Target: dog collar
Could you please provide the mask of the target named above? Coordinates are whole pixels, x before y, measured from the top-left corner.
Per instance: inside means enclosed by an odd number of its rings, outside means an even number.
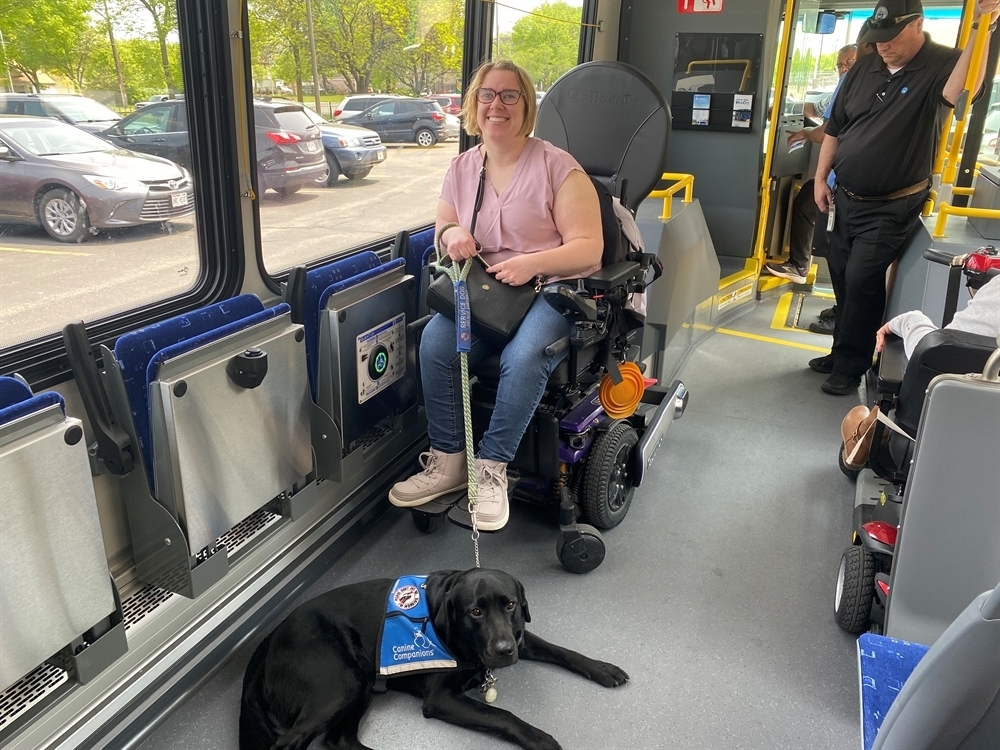
[[[396,580],[389,592],[380,631],[378,648],[379,660],[376,678],[376,690],[383,689],[386,678],[408,674],[455,669],[459,667],[459,663],[441,642],[434,628],[426,595],[426,576],[405,576]]]

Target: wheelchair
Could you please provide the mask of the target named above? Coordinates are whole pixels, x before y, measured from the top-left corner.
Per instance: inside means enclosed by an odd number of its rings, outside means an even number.
[[[980,373],[997,346],[996,339],[968,332],[941,328],[926,335],[915,348],[909,361],[905,357],[902,340],[897,337],[889,337],[873,371],[873,388],[880,413],[889,415],[902,432],[895,431],[880,421],[875,423],[867,466],[885,485],[878,492],[877,502],[856,502],[853,517],[854,541],[844,550],[838,575],[835,616],[838,625],[849,632],[858,633],[883,624],[890,588],[889,583],[902,511],[902,505],[915,444],[909,436],[916,436],[924,406],[925,397],[932,380],[942,374]],[[980,262],[996,256],[995,248],[987,247],[975,254],[956,258],[929,248],[924,254],[928,260],[948,265],[952,270],[949,277],[943,324],[949,324],[955,313],[962,276],[973,290],[1000,273],[1000,263]],[[845,466],[841,443],[838,459],[841,472],[855,481],[862,471]]]
[[[548,507],[557,506],[560,531],[556,553],[562,565],[569,572],[586,573],[601,565],[607,550],[600,531],[614,528],[626,517],[634,494],[670,423],[684,413],[689,392],[679,380],[664,388],[647,379],[637,388],[643,392],[634,413],[612,418],[601,402],[601,381],[617,384],[622,381],[621,363],[639,360],[643,316],[627,306],[633,295],[645,292],[663,270],[655,254],[635,251],[629,244],[614,213],[613,195],[625,206],[631,189],[636,207],[659,181],[670,127],[670,112],[661,94],[650,80],[628,65],[595,61],[570,70],[551,87],[539,109],[535,134],[570,152],[580,162],[598,189],[605,246],[601,270],[587,278],[546,286],[542,292],[547,302],[574,323],[571,335],[548,346],[550,355],[568,349],[568,354],[550,376],[545,393],[508,468],[508,484],[512,497]],[[500,373],[500,355],[497,351],[475,365],[470,372],[474,439],[478,442],[489,423]],[[427,534],[438,529],[445,518],[471,529],[464,490],[411,509],[416,527]],[[423,252],[425,262],[433,248]]]

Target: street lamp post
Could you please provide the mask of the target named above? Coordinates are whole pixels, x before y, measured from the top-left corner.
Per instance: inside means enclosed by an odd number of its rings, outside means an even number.
[[[310,51],[312,73],[314,93],[314,99],[316,112],[322,116],[320,97],[318,68],[317,61],[311,0],[306,0],[307,26]]]
[[[0,48],[2,48],[3,56],[8,79],[9,90],[12,94],[14,92],[13,85],[9,62],[7,54],[5,42],[2,31],[0,29]]]

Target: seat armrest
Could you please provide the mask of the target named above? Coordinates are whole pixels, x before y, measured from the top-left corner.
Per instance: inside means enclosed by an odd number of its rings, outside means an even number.
[[[628,281],[644,273],[642,267],[639,263],[625,261],[613,264],[602,268],[584,280],[584,286],[589,290],[605,290],[624,285]]]
[[[902,338],[891,335],[887,337],[879,359],[878,376],[878,390],[883,393],[898,393],[902,382],[907,362]]]

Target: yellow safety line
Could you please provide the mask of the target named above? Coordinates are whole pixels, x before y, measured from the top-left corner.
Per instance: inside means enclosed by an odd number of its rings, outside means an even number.
[[[772,320],[771,329],[785,330],[789,328],[785,324],[787,320],[793,297],[793,292],[786,292],[780,296]]]
[[[43,250],[39,249],[23,248],[18,248],[6,246],[0,246],[0,251],[14,252],[18,253],[45,254],[73,256],[87,257],[92,254],[89,253],[66,251]]]
[[[743,332],[730,329],[719,328],[716,329],[718,333],[781,345],[821,353],[829,353],[830,347],[820,347],[761,335]]]

